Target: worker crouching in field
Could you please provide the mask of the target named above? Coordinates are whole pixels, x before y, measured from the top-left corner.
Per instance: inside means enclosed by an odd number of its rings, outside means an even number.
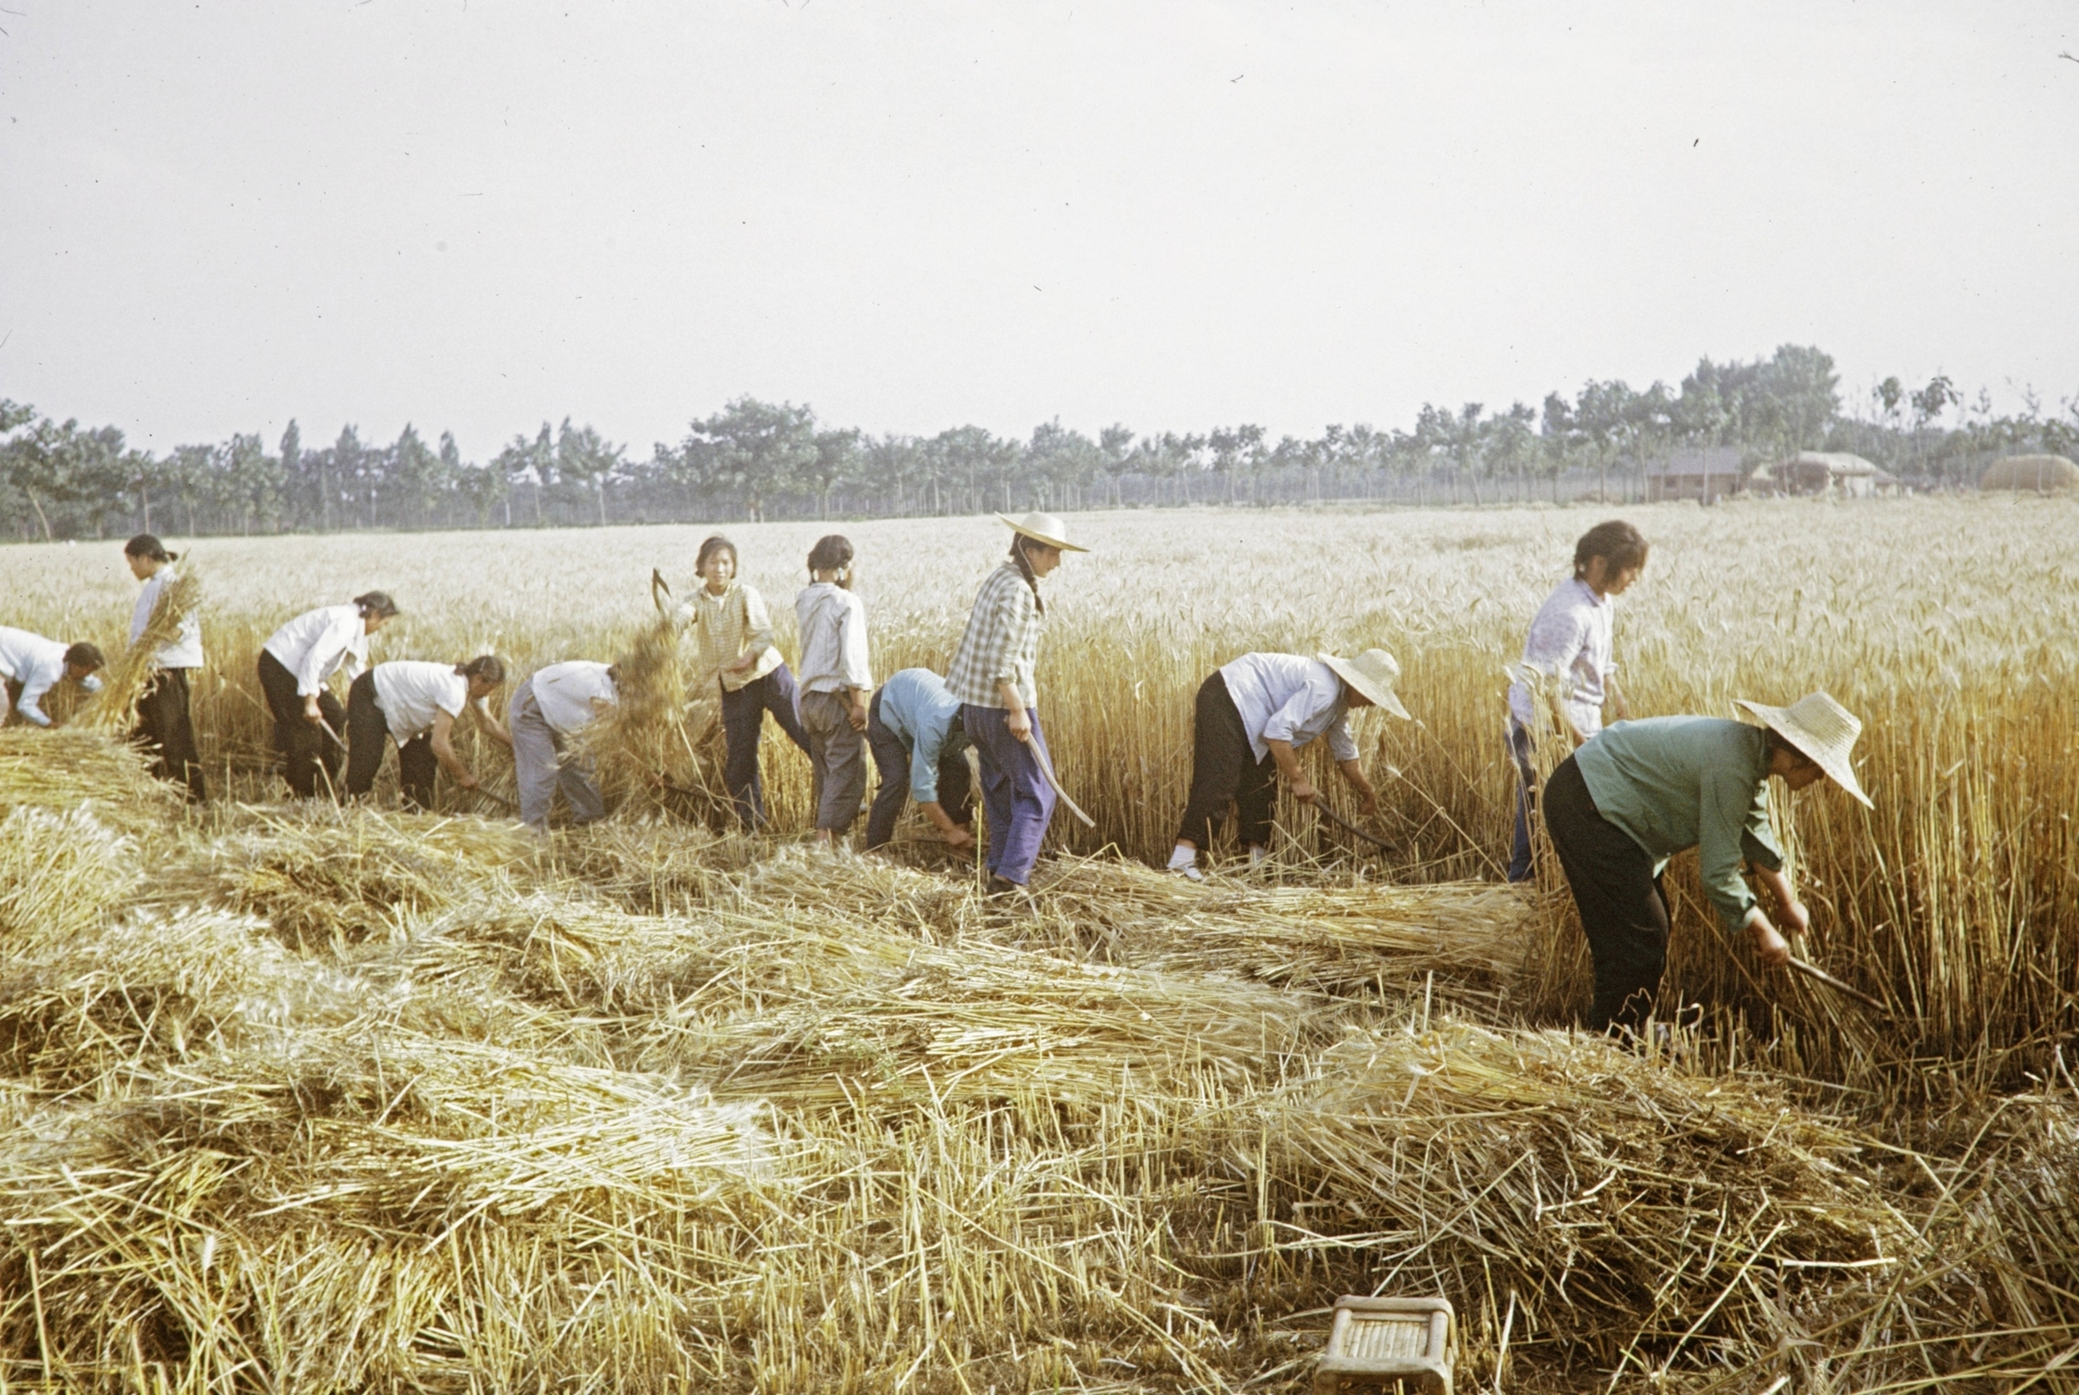
[[[179,617],[177,635],[152,653],[152,673],[137,703],[137,725],[131,739],[153,758],[152,774],[183,785],[192,804],[206,801],[206,787],[192,724],[189,673],[204,667],[199,615],[191,611]],[[135,578],[144,583],[133,611],[129,641],[134,645],[144,638],[163,595],[178,579],[173,564],[178,558],[155,535],[135,535],[125,546],[125,561]]]
[[[1389,651],[1371,648],[1350,661],[1325,653],[1314,659],[1286,653],[1247,653],[1220,668],[1201,685],[1196,700],[1193,774],[1188,804],[1167,870],[1201,881],[1196,855],[1216,836],[1230,799],[1237,805],[1240,840],[1247,846],[1252,866],[1267,854],[1276,776],[1282,773],[1294,797],[1310,804],[1318,795],[1298,762],[1296,751],[1324,734],[1342,776],[1360,794],[1362,814],[1375,813],[1378,796],[1364,773],[1346,723],[1349,709],[1376,706],[1406,720],[1410,716],[1393,691],[1400,670]]]
[[[990,894],[1016,892],[1030,880],[1057,798],[1040,765],[1047,749],[1038,714],[1035,673],[1037,647],[1045,615],[1038,582],[1059,566],[1064,551],[1088,551],[1068,541],[1063,523],[1056,516],[1035,512],[1015,520],[1000,514],[999,519],[1014,530],[1009,557],[983,581],[946,679],[947,690],[962,703],[962,727],[978,753],[983,804],[988,820],[987,868]]]
[[[759,764],[764,717],[769,712],[792,741],[806,754],[811,746],[796,711],[796,682],[773,641],[769,614],[759,591],[739,579],[737,550],[728,538],[715,534],[701,543],[695,566],[701,582],[679,614],[694,629],[700,670],[718,674],[726,753],[724,780],[741,823],[748,828],[762,827],[766,815]]]
[[[866,733],[877,769],[879,786],[869,817],[865,846],[869,850],[889,843],[907,799],[911,797],[953,850],[972,848],[970,799],[971,774],[965,754],[970,744],[961,721],[961,706],[938,675],[925,667],[900,670],[877,689],[869,705]]]
[[[354,798],[368,794],[379,771],[386,747],[394,740],[399,752],[400,788],[406,809],[432,810],[437,770],[444,767],[461,788],[474,791],[480,783],[452,746],[453,725],[466,706],[473,709],[494,738],[510,747],[512,738],[488,711],[488,696],[505,681],[503,664],[496,656],[482,655],[460,665],[404,660],[379,664],[353,681],[346,709],[349,750],[345,792]]]
[[[828,534],[816,543],[806,559],[812,583],[797,596],[796,611],[801,650],[797,706],[801,724],[809,739],[817,840],[830,845],[848,830],[863,801],[866,781],[865,733],[872,684],[864,604],[850,589],[854,551],[846,537]]]
[[[4,680],[4,696],[0,696],[0,725],[9,724],[17,713],[23,721],[47,728],[56,724],[42,706],[45,696],[60,683],[71,683],[93,693],[102,687],[96,673],[106,665],[100,648],[84,641],[67,645],[24,630],[0,626],[0,680]]]
[[[561,788],[575,824],[583,825],[604,817],[605,811],[588,756],[566,745],[617,703],[617,670],[597,661],[569,661],[540,668],[516,689],[509,704],[508,720],[520,797],[521,822],[537,829],[546,829],[556,791]]]
[[[1828,777],[1868,807],[1872,803],[1857,781],[1849,758],[1862,723],[1822,691],[1783,709],[1738,701],[1761,725],[1695,715],[1624,721],[1608,727],[1561,763],[1544,789],[1544,821],[1574,896],[1593,959],[1595,985],[1590,1027],[1637,1031],[1651,1011],[1665,965],[1669,912],[1661,877],[1668,859],[1687,848],[1698,847],[1703,890],[1729,933],[1747,932],[1765,965],[1786,964],[1790,949],[1741,876],[1743,863],[1752,866],[1788,928],[1802,933],[1809,919],[1782,872],[1782,859],[1768,815],[1766,783],[1774,775],[1795,791]]]
[[[1529,818],[1538,792],[1533,756],[1540,732],[1561,737],[1571,751],[1601,730],[1606,706],[1613,722],[1627,719],[1628,707],[1615,675],[1613,598],[1626,592],[1646,565],[1649,545],[1632,525],[1615,519],[1594,526],[1576,542],[1572,576],[1550,594],[1531,623],[1519,668],[1544,677],[1551,719],[1548,725],[1527,677],[1518,677],[1508,690],[1510,753],[1520,775],[1509,876],[1511,882],[1527,881],[1533,873]]]
[[[319,608],[297,616],[270,635],[257,662],[259,678],[274,722],[274,743],[286,781],[295,796],[308,799],[317,793],[320,771],[328,789],[336,788],[344,743],[344,709],[326,685],[334,672],[343,670],[350,684],[367,670],[368,639],[399,612],[387,593],[371,591],[349,604]]]

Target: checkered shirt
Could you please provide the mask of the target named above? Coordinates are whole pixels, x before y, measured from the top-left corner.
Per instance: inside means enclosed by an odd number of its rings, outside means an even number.
[[[1004,708],[1003,698],[997,686],[999,680],[1012,682],[1026,708],[1037,708],[1034,666],[1043,620],[1032,589],[1014,562],[1007,561],[990,574],[978,592],[965,632],[947,674],[947,690],[960,701],[984,707]]]

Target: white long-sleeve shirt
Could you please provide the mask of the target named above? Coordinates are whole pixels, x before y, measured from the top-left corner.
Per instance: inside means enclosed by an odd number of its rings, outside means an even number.
[[[1602,728],[1602,709],[1607,693],[1607,679],[1617,669],[1613,657],[1613,607],[1608,596],[1599,596],[1579,578],[1564,581],[1543,604],[1530,625],[1521,664],[1555,677],[1560,686],[1563,710],[1581,738],[1594,737]],[[1539,731],[1545,725],[1536,718],[1530,686],[1520,679],[1512,683],[1508,696],[1512,716],[1519,725]]]
[[[864,605],[857,595],[830,582],[815,582],[797,596],[796,611],[802,649],[800,666],[796,676],[801,692],[834,692],[845,689],[869,690],[872,686]]]
[[[52,726],[52,718],[42,709],[41,701],[45,694],[66,675],[65,655],[69,646],[23,630],[0,626],[0,678],[21,684],[21,691],[14,705],[24,718],[40,726]],[[99,678],[89,674],[81,683],[90,691],[98,691],[101,685]]]
[[[190,612],[182,617],[178,638],[155,651],[154,664],[164,669],[201,669],[204,663],[198,612]],[[145,581],[134,609],[130,630],[130,641],[133,645],[143,636],[162,592],[177,579],[171,566],[163,566]]]
[[[282,625],[264,645],[264,651],[271,654],[297,679],[297,696],[308,697],[319,693],[332,673],[343,669],[350,683],[367,668],[368,637],[359,607],[350,603],[311,610]]]
[[[1342,680],[1324,663],[1295,654],[1253,652],[1242,655],[1219,670],[1242,721],[1255,759],[1260,762],[1269,754],[1268,739],[1284,740],[1297,749],[1325,734],[1336,761],[1356,760],[1359,754],[1346,722],[1348,699]]]

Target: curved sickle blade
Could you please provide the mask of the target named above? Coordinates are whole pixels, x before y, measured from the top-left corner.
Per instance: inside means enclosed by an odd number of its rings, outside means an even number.
[[[1061,802],[1079,819],[1087,826],[1094,827],[1095,822],[1068,794],[1062,787],[1044,747],[1038,742],[1029,739],[1026,743],[1030,749],[1042,774]]]
[[[1327,804],[1325,800],[1317,795],[1313,805],[1320,813],[1351,834],[1367,841],[1387,852],[1400,853],[1399,847],[1366,831],[1344,817]]]
[[[1792,956],[1788,961],[1789,967],[1838,992],[1850,997],[1874,1010],[1888,1019],[1892,1016],[1890,1008],[1878,999],[1846,983],[1814,965]]]
[[[653,568],[650,584],[653,602],[660,615],[668,615],[670,611],[668,603],[671,598],[670,589],[659,569]]]

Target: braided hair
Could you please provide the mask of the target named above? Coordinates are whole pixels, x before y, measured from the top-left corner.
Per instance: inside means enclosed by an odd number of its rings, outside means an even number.
[[[1023,533],[1014,533],[1010,548],[1010,555],[1033,594],[1036,610],[1041,616],[1045,614],[1044,602],[1041,595],[1037,576],[1025,551],[1026,546],[1031,540]]]

